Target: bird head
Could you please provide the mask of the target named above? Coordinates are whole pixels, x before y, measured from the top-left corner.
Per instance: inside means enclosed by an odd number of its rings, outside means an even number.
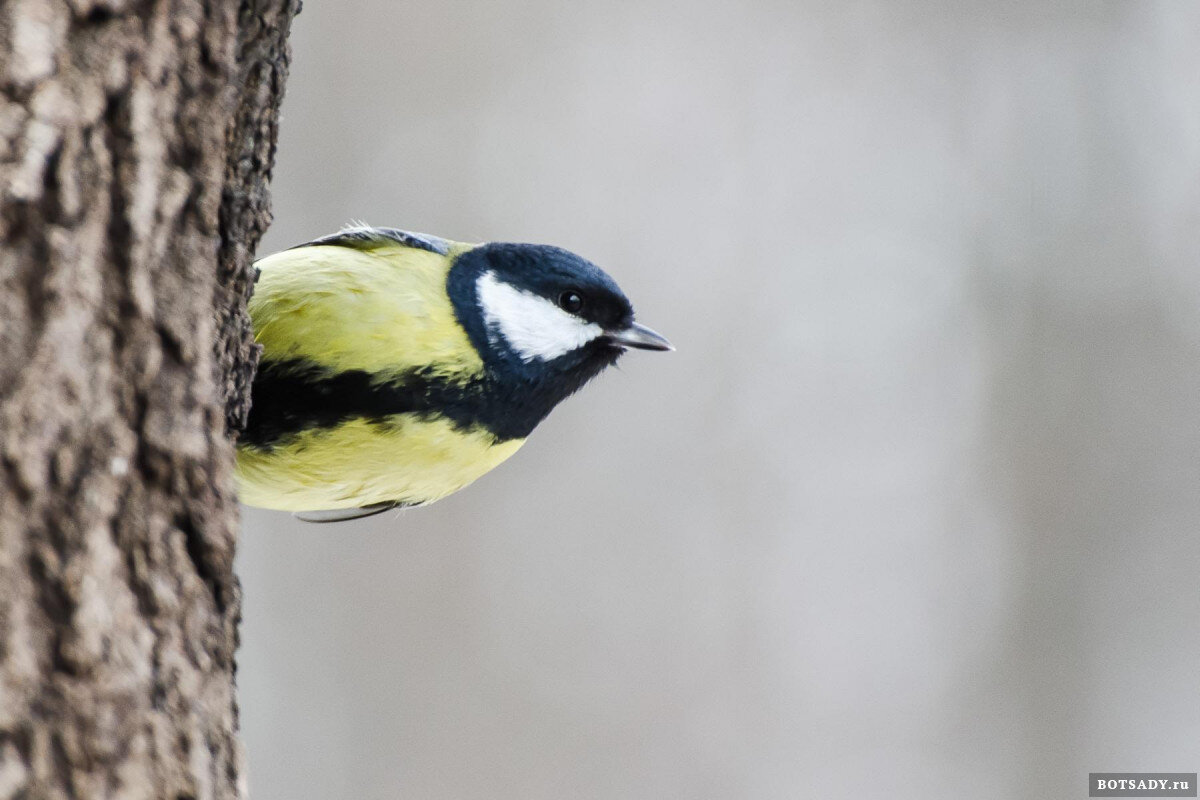
[[[476,247],[458,256],[448,276],[448,290],[458,317],[486,364],[494,371],[528,382],[553,384],[566,396],[619,358],[627,349],[668,350],[674,349],[664,337],[634,321],[632,305],[613,279],[594,264],[568,251],[547,245],[492,243]]]

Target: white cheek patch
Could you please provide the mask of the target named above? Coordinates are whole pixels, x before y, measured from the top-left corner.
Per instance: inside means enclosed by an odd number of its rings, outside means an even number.
[[[529,362],[535,359],[552,360],[586,344],[602,334],[601,326],[588,322],[568,313],[546,298],[521,290],[497,279],[493,272],[486,272],[477,281],[477,292],[489,339],[495,345],[497,336],[501,336],[523,361]]]

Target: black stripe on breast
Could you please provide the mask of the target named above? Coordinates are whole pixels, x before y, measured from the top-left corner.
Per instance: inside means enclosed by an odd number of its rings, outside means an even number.
[[[330,428],[355,417],[385,423],[390,415],[407,413],[448,419],[461,429],[484,427],[500,441],[527,437],[550,409],[554,403],[522,402],[510,392],[483,377],[468,383],[454,382],[425,370],[413,370],[396,377],[385,378],[359,369],[332,373],[305,360],[262,361],[252,386],[252,402],[248,423],[239,443],[263,448],[273,446],[292,435],[311,428]]]

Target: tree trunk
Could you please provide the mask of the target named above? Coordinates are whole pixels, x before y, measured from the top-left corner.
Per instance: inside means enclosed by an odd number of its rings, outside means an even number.
[[[245,417],[256,356],[244,307],[252,284],[251,256],[270,218],[266,188],[273,159],[277,114],[288,64],[286,35],[299,0],[3,0],[0,4],[0,797],[81,797],[227,798],[244,794],[234,684],[240,589],[232,572],[237,525],[230,438]]]

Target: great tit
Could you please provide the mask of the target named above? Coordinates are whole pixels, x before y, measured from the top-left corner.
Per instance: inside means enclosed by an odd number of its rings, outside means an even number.
[[[507,243],[467,244],[389,228],[356,226],[261,259],[249,311],[262,357],[253,383],[248,423],[238,442],[236,474],[240,499],[249,505],[291,511],[312,522],[350,519],[394,508],[427,504],[465,487],[512,455],[554,407],[619,358],[626,349],[672,350],[666,338],[634,321],[632,305],[611,277],[589,261],[555,246]]]

